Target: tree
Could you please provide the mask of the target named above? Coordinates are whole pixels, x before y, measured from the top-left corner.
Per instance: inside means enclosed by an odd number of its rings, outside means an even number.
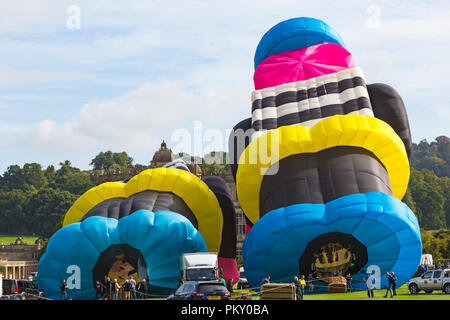
[[[27,163],[21,168],[17,165],[13,165],[9,166],[6,172],[4,173],[2,181],[3,185],[3,189],[9,190],[26,188],[26,186],[33,186],[38,189],[47,185],[48,183],[40,164],[36,163]]]
[[[30,231],[44,238],[48,238],[62,226],[62,220],[64,215],[76,200],[79,197],[67,191],[49,188],[44,188],[32,195],[26,208],[27,212],[34,214],[30,221],[34,222]]]
[[[37,191],[33,186],[28,186],[28,185],[22,189],[12,189],[14,190],[0,192],[0,232],[6,234],[30,234],[30,227],[33,223],[29,218],[33,215],[26,211],[29,200]]]
[[[111,152],[113,151],[107,151],[105,152],[101,152],[93,159],[91,161],[90,165],[92,165],[94,170],[99,170],[103,169],[107,171],[112,170],[118,167],[123,171],[127,169],[133,162],[133,158],[129,157],[126,152],[116,153]]]
[[[56,176],[55,181],[55,188],[59,190],[64,190],[76,195],[81,195],[89,189],[95,186],[93,182],[92,183],[91,177],[88,173],[82,172],[69,172],[64,175],[60,175]]]
[[[444,186],[448,178],[439,178],[431,171],[426,169],[418,170],[411,168],[411,174],[409,188],[411,199],[407,200],[414,203],[413,210],[418,218],[420,226],[428,230],[433,229],[446,228],[447,226],[445,208],[447,199],[444,195],[443,184]]]

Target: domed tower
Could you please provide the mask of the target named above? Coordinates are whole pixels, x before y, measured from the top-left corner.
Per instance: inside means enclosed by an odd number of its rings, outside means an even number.
[[[173,154],[171,149],[168,149],[166,144],[164,140],[163,140],[161,144],[161,146],[159,150],[155,152],[151,162],[151,168],[154,168],[161,167],[166,164],[174,160]]]

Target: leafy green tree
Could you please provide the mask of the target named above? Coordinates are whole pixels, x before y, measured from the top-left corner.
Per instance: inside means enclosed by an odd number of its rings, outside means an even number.
[[[0,192],[0,232],[6,234],[30,234],[30,226],[33,222],[28,218],[32,218],[32,214],[30,215],[26,210],[29,200],[38,191],[32,186],[25,185],[27,186],[22,189],[15,189],[8,191],[4,191]]]
[[[40,164],[34,163],[26,163],[22,168],[17,165],[13,165],[9,166],[6,172],[4,173],[2,181],[4,189],[9,190],[26,188],[26,186],[33,186],[38,189],[47,185],[48,183]]]
[[[412,199],[415,204],[415,212],[418,218],[420,226],[427,230],[434,229],[447,228],[444,208],[446,199],[443,192],[442,182],[447,178],[439,178],[431,171],[426,169],[418,170],[412,168],[411,173],[409,189]]]
[[[76,200],[79,197],[67,191],[49,188],[44,188],[32,195],[26,208],[27,212],[32,213],[34,217],[32,219],[33,223],[31,231],[44,238],[48,238],[58,229],[62,226],[62,220],[64,215]]]
[[[89,189],[95,186],[89,174],[85,172],[69,172],[68,174],[56,176],[55,181],[55,188],[59,190],[64,190],[76,195],[81,195]]]
[[[118,168],[122,170],[126,170],[130,166],[131,166],[133,162],[133,158],[132,158],[125,152],[118,153],[114,153],[111,151],[107,151],[105,152],[101,152],[93,159],[91,161],[90,165],[92,165],[94,170],[99,170],[103,169],[107,171],[114,170]]]

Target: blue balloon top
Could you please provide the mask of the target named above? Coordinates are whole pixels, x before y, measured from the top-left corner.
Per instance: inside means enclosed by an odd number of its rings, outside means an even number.
[[[340,35],[330,26],[321,20],[305,17],[298,17],[280,22],[265,33],[258,45],[254,59],[255,70],[260,63],[271,55],[302,48],[326,42],[339,44],[345,46],[345,45]]]

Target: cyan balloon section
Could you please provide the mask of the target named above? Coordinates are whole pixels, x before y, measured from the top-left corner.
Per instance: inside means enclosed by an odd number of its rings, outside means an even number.
[[[218,263],[225,279],[237,282],[235,211],[228,186],[221,177],[207,177],[203,180],[192,174],[182,160],[175,160],[164,167],[145,170],[125,182],[110,182],[104,183],[85,192],[72,206],[64,217],[63,227],[52,236],[38,267],[38,288],[43,290],[46,297],[60,299],[60,285],[63,279],[67,281],[69,299],[91,299],[95,297],[94,286],[97,280],[105,284],[108,277],[112,280],[117,277],[120,284],[131,276],[139,280],[145,279],[149,286],[149,293],[153,296],[167,296],[175,290],[180,280],[181,257],[183,253],[202,252],[216,252],[218,256]]]

